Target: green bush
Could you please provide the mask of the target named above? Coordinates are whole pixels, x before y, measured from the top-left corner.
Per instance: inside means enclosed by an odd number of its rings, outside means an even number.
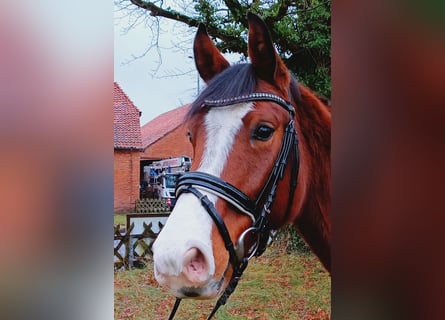
[[[298,233],[293,226],[288,226],[279,231],[275,241],[280,241],[285,248],[286,252],[288,253],[307,254],[311,252],[310,248],[303,239]]]

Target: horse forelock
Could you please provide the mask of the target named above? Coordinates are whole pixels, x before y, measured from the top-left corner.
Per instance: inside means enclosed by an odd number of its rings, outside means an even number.
[[[301,95],[298,82],[293,75],[289,73],[284,77],[280,77],[275,85],[266,84],[266,86],[261,86],[261,81],[256,78],[252,65],[248,63],[232,65],[213,78],[193,103],[186,117],[188,120],[203,108],[206,100],[222,100],[250,94],[256,91],[276,91],[275,93],[292,102],[297,103],[301,102]]]
[[[257,82],[251,64],[237,64],[226,69],[212,79],[193,103],[187,115],[188,119],[189,118],[198,112],[203,106],[205,100],[214,100],[227,99],[239,96],[251,94],[255,91]]]

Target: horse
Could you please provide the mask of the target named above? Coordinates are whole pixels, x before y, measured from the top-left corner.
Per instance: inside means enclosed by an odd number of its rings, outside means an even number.
[[[179,178],[176,187],[177,202],[166,223],[152,246],[155,278],[161,286],[167,287],[177,298],[171,316],[172,320],[182,298],[208,299],[219,298],[209,318],[223,305],[234,290],[251,257],[261,255],[277,230],[290,223],[294,226],[329,273],[331,269],[330,247],[331,239],[330,200],[330,146],[331,110],[308,88],[297,82],[276,51],[269,31],[263,20],[255,14],[248,13],[248,56],[251,62],[231,65],[219,51],[209,36],[203,23],[198,27],[193,46],[195,63],[200,77],[206,82],[206,87],[192,104],[185,120],[188,138],[193,147],[194,156],[191,170]]]

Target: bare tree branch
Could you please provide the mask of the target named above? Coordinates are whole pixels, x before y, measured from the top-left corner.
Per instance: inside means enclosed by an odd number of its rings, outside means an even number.
[[[132,57],[136,59],[145,55],[149,51],[155,49],[158,54],[158,68],[153,71],[157,72],[162,62],[161,51],[167,48],[161,46],[159,40],[166,31],[159,28],[162,18],[177,22],[183,27],[196,27],[201,23],[205,23],[208,33],[215,41],[219,49],[224,53],[240,53],[247,57],[246,31],[248,27],[246,13],[250,11],[262,16],[271,33],[279,53],[291,69],[306,76],[316,85],[330,94],[330,88],[325,84],[329,80],[330,64],[330,0],[196,0],[192,1],[176,0],[113,0],[133,18],[128,28],[145,21],[149,34],[149,44],[141,55]],[[183,51],[184,55],[189,55],[190,45],[181,43],[179,39],[169,50],[173,48]],[[177,70],[172,72],[185,74],[189,72]],[[192,36],[190,32],[186,38],[190,42]]]
[[[186,25],[197,27],[200,21],[175,11],[171,10],[166,10],[156,5],[152,2],[148,2],[140,0],[130,0],[133,4],[141,8],[149,11],[151,16],[157,17],[159,16],[185,23]]]
[[[150,12],[150,15],[156,17],[162,17],[184,23],[191,27],[197,27],[201,21],[175,11],[171,10],[167,10],[160,7],[156,5],[152,2],[148,2],[141,0],[130,0],[133,4],[137,6]],[[213,37],[232,44],[237,44],[236,47],[240,48],[240,41],[239,37],[233,36],[223,30],[213,26],[209,25],[207,28],[208,33]]]

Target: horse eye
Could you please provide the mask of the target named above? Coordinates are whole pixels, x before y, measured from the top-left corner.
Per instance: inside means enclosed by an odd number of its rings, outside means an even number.
[[[254,131],[252,135],[253,138],[258,140],[265,141],[266,141],[271,138],[271,137],[275,130],[272,128],[268,126],[264,125],[259,125]]]

